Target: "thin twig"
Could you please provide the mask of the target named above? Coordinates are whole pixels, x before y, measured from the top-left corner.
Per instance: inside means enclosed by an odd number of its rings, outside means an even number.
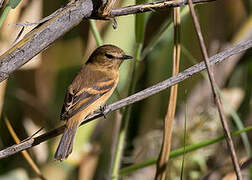
[[[203,61],[185,70],[177,75],[148,88],[121,100],[107,106],[103,113],[97,112],[83,120],[82,125],[87,123],[97,118],[107,114],[112,111],[119,109],[144,99],[160,92],[184,80],[190,78],[194,74],[200,72],[205,69],[205,65]],[[39,136],[33,138],[21,143],[7,148],[0,151],[0,159],[5,158],[16,153],[29,148],[37,145],[41,143],[59,135],[63,133],[65,127],[64,125],[57,128]],[[246,50],[252,47],[252,40],[249,40],[238,44],[224,51],[213,56],[209,60],[210,64],[217,64],[221,62],[231,56]]]
[[[13,46],[18,40],[21,36],[24,31],[24,29],[26,28],[22,27],[14,41],[11,46]]]
[[[51,15],[47,16],[50,18],[44,18],[47,19],[40,22],[42,22],[31,31],[21,40],[3,54],[0,58],[0,82],[9,77],[11,73],[21,67],[39,53],[45,49],[60,37],[64,34],[70,30],[84,19],[102,19],[97,14],[95,9],[93,9],[97,7],[96,1],[90,0],[80,0],[61,8]],[[125,7],[111,10],[111,16],[121,16],[125,15],[145,12],[151,9],[165,9],[171,7],[184,6],[187,2],[187,0],[178,0],[178,2],[172,1],[159,1],[157,2]],[[205,2],[216,1],[217,0],[198,0],[193,3],[201,3]]]
[[[29,153],[25,150],[21,152],[23,155],[25,159],[37,175],[40,179],[45,180],[45,178],[42,174],[39,168],[35,162],[34,162]],[[17,144],[20,143],[20,140],[14,130],[7,117],[5,117],[5,123],[12,137]]]
[[[22,142],[26,141],[34,137],[35,136],[45,128],[43,127],[42,127],[39,129],[34,133],[26,139],[25,138]]]
[[[242,179],[241,172],[237,156],[235,150],[234,145],[232,140],[230,131],[223,112],[223,109],[220,98],[217,92],[216,82],[215,81],[213,71],[211,67],[210,66],[209,60],[206,48],[203,37],[201,31],[200,25],[192,3],[192,0],[188,0],[189,6],[197,35],[200,45],[203,56],[210,82],[215,102],[217,106],[221,122],[224,130],[224,135],[225,133],[227,143],[230,151],[231,152],[231,156],[234,167],[234,169],[236,173],[237,179],[240,180]]]
[[[178,7],[186,5],[189,2],[186,0],[172,0],[170,1],[164,0],[160,1],[157,1],[150,3],[135,5],[124,7],[112,10],[111,15],[112,17],[116,16],[120,16],[132,14],[141,13],[149,11],[157,10],[164,9],[172,7]],[[196,4],[203,3],[204,3],[216,1],[217,0],[195,0],[192,2]]]

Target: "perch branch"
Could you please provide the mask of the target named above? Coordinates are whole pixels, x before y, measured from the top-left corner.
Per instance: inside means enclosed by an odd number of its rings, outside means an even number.
[[[96,15],[97,5],[91,0],[80,0],[59,9],[47,18],[43,18],[46,19],[39,22],[43,22],[37,26],[31,31],[21,40],[8,50],[2,55],[0,57],[0,82],[7,78],[14,71],[21,67],[39,53],[45,49],[56,40],[71,29],[82,21],[82,19],[103,19]],[[112,17],[138,13],[155,10],[156,9],[163,9],[171,7],[182,6],[187,4],[187,0],[180,0],[176,1],[159,1],[157,2],[138,5],[129,6],[112,10],[111,15]],[[215,1],[217,0],[194,0],[194,4],[206,2]]]
[[[137,102],[162,91],[190,77],[194,74],[199,72],[205,69],[205,63],[201,62],[185,70],[177,75],[139,92],[121,100],[107,106],[103,113],[103,114],[97,112],[83,120],[82,125],[87,123],[97,118],[107,114],[110,112],[124,107]],[[64,125],[60,127],[50,131],[37,137],[31,138],[20,143],[7,148],[0,151],[0,159],[2,159],[21,151],[29,148],[39,144],[47,140],[57,136],[63,132],[65,128]],[[209,58],[209,64],[217,64],[221,62],[231,56],[246,50],[252,47],[252,40],[249,40],[238,44],[228,49]]]

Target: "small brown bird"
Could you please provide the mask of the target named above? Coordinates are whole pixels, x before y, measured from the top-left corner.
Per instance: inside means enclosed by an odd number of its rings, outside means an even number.
[[[68,88],[63,105],[61,114],[60,119],[66,121],[66,128],[61,139],[54,157],[57,160],[62,160],[67,158],[73,149],[73,145],[74,139],[77,129],[84,118],[91,114],[96,110],[100,108],[107,100],[111,96],[117,85],[119,80],[119,68],[124,59],[131,59],[132,57],[127,55],[119,48],[113,45],[103,45],[95,50],[89,58],[87,62],[85,63]]]

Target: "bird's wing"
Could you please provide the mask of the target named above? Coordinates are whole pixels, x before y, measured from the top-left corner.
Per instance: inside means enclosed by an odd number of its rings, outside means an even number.
[[[116,81],[111,78],[104,76],[105,77],[100,77],[98,82],[96,78],[91,78],[89,79],[89,83],[82,83],[81,87],[72,88],[74,87],[72,86],[69,87],[65,97],[64,104],[62,108],[60,119],[62,120],[66,120],[70,118],[76,114],[77,113],[83,110],[100,98],[111,90],[116,86]]]

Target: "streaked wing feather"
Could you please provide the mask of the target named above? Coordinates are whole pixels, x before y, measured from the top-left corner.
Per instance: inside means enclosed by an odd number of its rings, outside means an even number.
[[[77,113],[83,110],[93,103],[101,97],[108,92],[114,87],[115,83],[112,79],[111,81],[107,81],[106,83],[96,83],[91,87],[82,87],[82,89],[80,91],[73,95],[72,94],[73,91],[68,91],[66,95],[64,104],[62,110],[61,114],[61,118],[62,120],[66,120],[70,118],[76,114]]]

